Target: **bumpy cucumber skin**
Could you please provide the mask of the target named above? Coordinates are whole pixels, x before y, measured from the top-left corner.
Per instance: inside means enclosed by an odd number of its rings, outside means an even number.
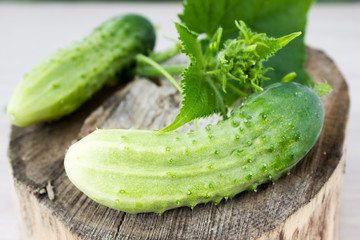
[[[7,108],[7,114],[10,120],[14,125],[21,126],[26,126],[39,122],[57,119],[72,112],[87,100],[105,84],[114,80],[115,74],[121,71],[133,63],[137,53],[145,53],[153,49],[155,42],[155,35],[153,27],[149,21],[143,17],[138,15],[130,14],[113,18],[105,22],[80,42],[75,42],[56,52],[35,66],[29,73],[25,75],[15,91]]]
[[[322,128],[324,116],[323,107],[319,97],[311,90],[297,83],[276,83],[261,92],[255,93],[245,100],[242,106],[233,110],[230,118],[215,125],[210,125],[203,130],[184,134],[175,132],[157,135],[155,131],[129,130],[97,130],[70,147],[65,158],[65,167],[68,177],[81,191],[100,204],[130,213],[149,212],[161,213],[166,210],[182,206],[193,207],[200,203],[213,202],[218,203],[223,198],[229,198],[245,190],[254,190],[260,184],[275,180],[288,171],[310,150],[318,138]]]

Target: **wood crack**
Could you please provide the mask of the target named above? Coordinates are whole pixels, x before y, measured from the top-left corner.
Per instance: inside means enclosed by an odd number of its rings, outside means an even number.
[[[117,223],[116,232],[114,238],[114,240],[118,239],[119,233],[120,235],[120,228],[122,224],[124,221],[126,214],[127,213],[123,213],[120,219],[118,225]]]

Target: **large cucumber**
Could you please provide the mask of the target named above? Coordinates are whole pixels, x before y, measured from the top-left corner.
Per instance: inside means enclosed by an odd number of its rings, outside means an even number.
[[[107,21],[97,28],[88,36],[80,42],[75,42],[62,49],[59,50],[35,66],[29,73],[25,75],[15,91],[8,106],[7,111],[8,116],[12,123],[19,126],[24,126],[43,121],[47,121],[59,118],[72,112],[88,99],[105,84],[114,80],[115,74],[121,71],[133,63],[137,53],[145,53],[153,49],[155,41],[155,35],[153,27],[149,21],[143,17],[138,15],[130,14],[113,18]]]
[[[296,83],[277,83],[260,92],[251,95],[240,107],[233,110],[229,119],[220,122],[216,125],[209,125],[205,129],[185,134],[175,132],[159,135],[154,131],[132,130],[97,130],[70,147],[65,158],[65,168],[69,178],[80,190],[100,204],[131,213],[148,212],[161,213],[166,210],[182,206],[193,207],[199,203],[218,202],[223,198],[230,198],[243,190],[254,190],[260,184],[275,180],[288,171],[310,150],[318,138],[322,128],[324,116],[323,107],[319,98],[311,89]]]

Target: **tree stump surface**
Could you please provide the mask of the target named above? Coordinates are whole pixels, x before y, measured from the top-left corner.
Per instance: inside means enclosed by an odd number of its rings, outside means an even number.
[[[281,178],[274,184],[264,184],[259,187],[257,192],[244,192],[227,201],[223,200],[217,205],[211,203],[198,205],[192,210],[186,207],[167,211],[161,215],[150,213],[132,215],[99,205],[84,195],[69,181],[64,170],[63,161],[66,151],[71,144],[96,128],[119,128],[160,129],[170,123],[176,115],[179,107],[180,97],[175,88],[165,81],[160,81],[161,85],[145,79],[137,79],[117,91],[107,89],[103,90],[76,112],[58,121],[40,124],[24,128],[12,126],[8,155],[13,176],[14,194],[23,239],[186,239],[337,239],[339,197],[341,188],[344,165],[344,150],[349,107],[349,99],[347,85],[333,61],[320,51],[308,48],[307,71],[316,82],[329,82],[333,88],[332,93],[322,99],[325,109],[325,123],[320,137],[313,149],[293,168],[290,175]],[[200,128],[208,123],[215,123],[219,117],[199,121]],[[192,127],[188,125],[179,130],[185,131]]]

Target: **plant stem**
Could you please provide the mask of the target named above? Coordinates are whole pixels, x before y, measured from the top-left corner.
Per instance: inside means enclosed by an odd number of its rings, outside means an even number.
[[[150,66],[148,67],[140,67],[136,69],[136,74],[141,76],[148,77],[154,77],[158,76],[163,75],[157,68]],[[187,66],[183,65],[170,65],[166,66],[163,66],[161,67],[171,75],[180,75],[184,70]]]
[[[247,97],[248,95],[244,92],[233,85],[231,83],[227,82],[226,83],[226,87],[227,87],[237,94],[242,97]],[[218,82],[218,83],[223,84],[223,81],[215,77],[214,79]]]
[[[234,92],[243,97],[247,97],[248,95],[244,92],[240,90],[231,84],[227,82],[226,85],[226,86]]]
[[[150,56],[150,58],[154,60],[155,62],[159,63],[163,63],[167,61],[175,56],[180,53],[181,48],[181,44],[179,43],[178,42],[175,46],[166,50],[161,52],[153,53]]]
[[[165,77],[177,88],[180,93],[182,92],[182,89],[175,79],[161,66],[160,65],[150,58],[142,54],[138,54],[136,57],[136,59],[138,62],[142,62],[150,65],[156,69],[161,73],[162,73],[164,77]]]
[[[198,128],[197,127],[197,119],[194,119],[194,129],[196,132]]]

